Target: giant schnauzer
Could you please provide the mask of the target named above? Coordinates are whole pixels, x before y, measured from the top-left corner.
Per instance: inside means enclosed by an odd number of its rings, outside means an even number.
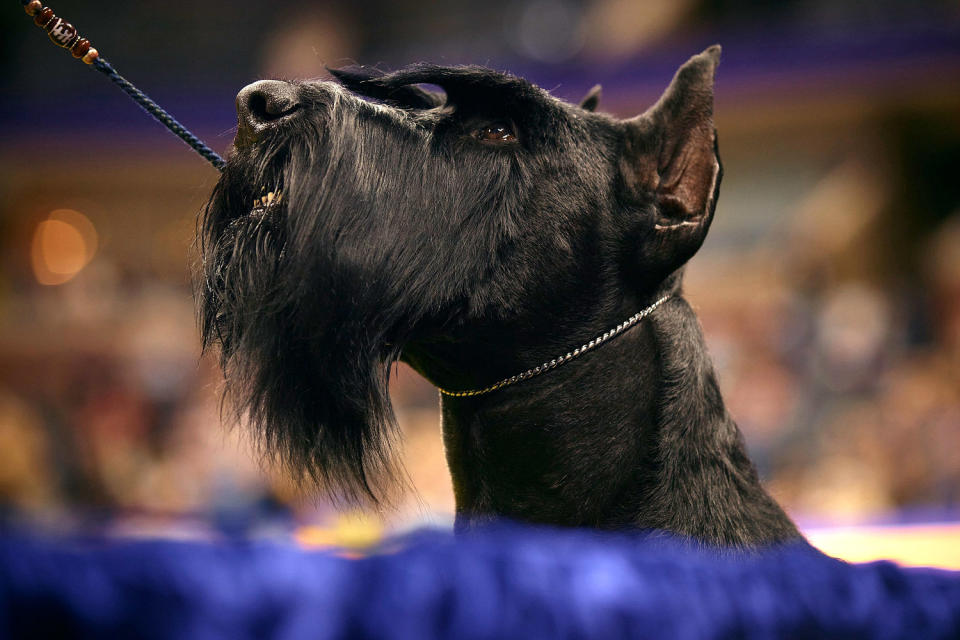
[[[530,522],[618,529],[652,528],[672,531],[712,543],[749,546],[799,537],[796,527],[762,488],[735,424],[725,409],[696,316],[680,293],[683,267],[702,244],[713,216],[722,174],[713,122],[713,80],[720,50],[716,45],[685,62],[660,100],[643,114],[623,120],[595,112],[598,90],[578,105],[566,103],[521,78],[476,67],[413,66],[391,74],[362,68],[332,71],[336,82],[255,82],[237,95],[239,123],[234,150],[203,214],[201,226],[200,322],[205,345],[219,344],[228,397],[259,436],[267,453],[344,500],[388,500],[403,475],[393,457],[397,434],[386,386],[393,363],[403,360],[441,389],[442,429],[456,497],[458,531],[500,516]]]

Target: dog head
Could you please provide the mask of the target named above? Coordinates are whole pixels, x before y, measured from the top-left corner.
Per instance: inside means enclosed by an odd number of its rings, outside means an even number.
[[[251,422],[266,448],[299,476],[316,480],[333,494],[347,499],[384,498],[397,475],[393,456],[394,422],[386,388],[391,364],[404,357],[433,381],[454,387],[472,384],[495,371],[511,374],[510,352],[522,361],[522,350],[510,348],[466,371],[464,343],[507,335],[521,345],[544,338],[557,323],[571,323],[570,308],[587,320],[615,298],[641,300],[687,261],[701,244],[711,221],[721,174],[712,119],[712,84],[720,47],[713,47],[684,64],[659,102],[642,115],[624,121],[593,112],[599,94],[593,93],[579,106],[564,102],[518,77],[474,67],[415,66],[393,73],[353,70],[333,71],[336,82],[258,82],[238,94],[239,126],[234,150],[202,216],[200,231],[201,271],[197,280],[200,321],[205,345],[218,344],[231,404]]]

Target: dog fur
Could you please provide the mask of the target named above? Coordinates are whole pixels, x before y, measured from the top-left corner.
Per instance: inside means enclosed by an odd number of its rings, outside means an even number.
[[[498,516],[538,523],[618,529],[657,528],[684,534],[706,542],[747,547],[800,537],[794,524],[762,488],[736,425],[725,409],[696,316],[681,294],[682,268],[701,246],[713,216],[722,176],[713,121],[713,81],[721,50],[715,45],[684,63],[659,101],[642,115],[623,120],[595,112],[600,91],[591,92],[581,105],[567,104],[521,78],[476,67],[415,66],[391,73],[360,69],[334,71],[336,82],[258,83],[240,92],[237,144],[201,220],[198,301],[204,345],[219,344],[228,397],[261,438],[266,452],[344,500],[387,500],[404,475],[395,459],[396,427],[386,388],[391,366],[403,359],[440,389],[478,389],[570,351],[602,334],[665,295],[670,299],[621,336],[543,375],[472,398],[442,396],[443,435],[457,503],[456,529],[468,529]],[[264,209],[251,206],[262,188],[282,192],[281,203]]]

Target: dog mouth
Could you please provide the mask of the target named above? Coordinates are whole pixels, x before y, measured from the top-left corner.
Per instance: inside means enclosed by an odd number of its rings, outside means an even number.
[[[265,186],[260,187],[260,196],[253,199],[250,211],[251,215],[264,215],[278,208],[284,202],[284,197],[282,185],[279,185],[270,190]]]

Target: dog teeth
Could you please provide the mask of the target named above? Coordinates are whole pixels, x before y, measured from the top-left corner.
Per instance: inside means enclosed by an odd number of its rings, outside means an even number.
[[[275,191],[267,191],[267,187],[261,187],[260,192],[262,195],[258,198],[254,198],[253,203],[253,210],[255,211],[268,209],[274,205],[279,204],[283,199],[283,189],[278,189]]]
[[[275,204],[279,204],[282,200],[282,190],[265,192],[263,196],[253,199],[253,210],[261,209],[265,209]],[[267,190],[263,187],[261,190],[262,193]]]

